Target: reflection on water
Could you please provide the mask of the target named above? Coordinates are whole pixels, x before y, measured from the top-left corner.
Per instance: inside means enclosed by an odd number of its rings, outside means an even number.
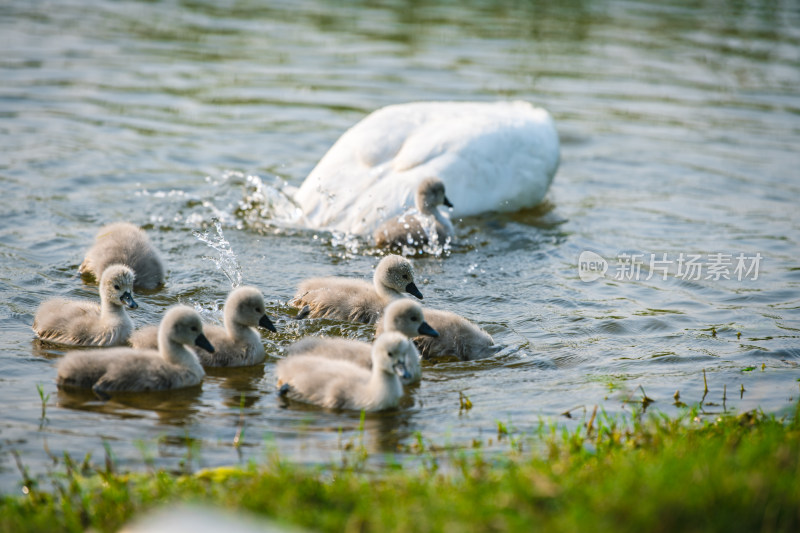
[[[519,3],[382,1],[215,2],[202,0],[151,3],[66,0],[53,10],[41,3],[12,0],[0,6],[0,140],[0,331],[5,342],[0,361],[0,486],[12,489],[19,478],[8,452],[17,449],[34,473],[46,470],[50,452],[103,458],[109,445],[120,468],[210,466],[263,458],[273,448],[288,459],[310,463],[339,458],[361,439],[378,465],[413,444],[419,431],[426,441],[498,449],[497,421],[522,432],[535,430],[541,418],[579,425],[596,404],[611,414],[641,412],[646,392],[648,411],[679,412],[674,396],[709,413],[757,408],[782,415],[800,395],[797,309],[800,291],[797,159],[800,71],[800,14],[792,1],[661,2],[584,1]],[[505,349],[485,362],[426,361],[423,380],[394,412],[367,415],[361,435],[359,414],[282,404],[275,391],[274,366],[286,345],[305,335],[321,334],[371,340],[371,327],[320,320],[296,322],[285,303],[304,277],[335,275],[369,279],[380,257],[367,241],[297,228],[302,219],[290,195],[340,134],[377,107],[410,100],[472,100],[523,99],[547,108],[555,118],[562,144],[562,164],[544,205],[526,211],[454,220],[458,242],[448,254],[413,258],[425,304],[461,313],[482,325]],[[102,223],[126,219],[145,227],[166,261],[168,282],[163,290],[137,295],[136,325],[157,324],[168,306],[188,302],[214,323],[231,285],[251,284],[261,288],[279,333],[263,333],[268,361],[250,369],[209,370],[202,387],[176,393],[116,398],[109,401],[55,389],[55,363],[68,349],[32,340],[32,317],[38,304],[51,297],[96,298],[96,285],[82,283],[76,269]],[[762,255],[758,279],[686,279],[670,275],[614,279],[620,253],[651,257],[720,254]],[[587,250],[610,262],[608,277],[582,282],[577,259]],[[474,407],[461,410],[462,394]]]
[[[202,387],[198,386],[172,391],[156,391],[145,394],[137,393],[117,393],[109,400],[105,401],[100,399],[90,390],[63,389],[57,388],[57,406],[70,409],[75,409],[115,416],[123,419],[132,418],[143,418],[155,415],[158,423],[167,426],[183,427],[189,425],[193,422],[198,411],[197,402],[201,398]]]
[[[264,376],[264,364],[248,367],[231,367],[207,368],[205,382],[214,384],[220,387],[220,392],[223,396],[222,401],[225,406],[233,408],[252,408],[262,395],[259,385]]]

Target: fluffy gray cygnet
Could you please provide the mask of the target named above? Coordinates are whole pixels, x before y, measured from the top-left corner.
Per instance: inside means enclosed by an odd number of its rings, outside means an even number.
[[[153,290],[164,284],[165,274],[164,266],[158,253],[143,230],[133,224],[125,222],[118,222],[103,226],[99,231],[92,247],[88,250],[82,263],[79,268],[80,273],[100,278],[104,270],[111,264],[123,264],[130,267],[136,275],[135,284],[135,289]]]
[[[468,320],[452,312],[432,309],[424,309],[425,320],[439,333],[439,337],[416,336],[414,341],[423,359],[427,359],[446,356],[453,356],[464,361],[480,359],[492,356],[503,347],[495,344],[492,338],[487,332]],[[376,329],[376,334],[380,334],[382,330],[382,324],[379,323]]]
[[[372,345],[372,369],[368,370],[350,361],[310,355],[297,355],[278,361],[276,371],[280,396],[333,409],[345,409],[377,411],[396,407],[403,394],[403,386],[399,378],[407,374],[404,363],[414,348],[412,341],[400,333],[390,332],[379,336]]]
[[[159,351],[128,348],[113,348],[89,351],[69,352],[57,363],[57,385],[66,388],[91,388],[99,397],[107,398],[112,392],[138,392],[168,390],[200,385],[205,373],[195,354],[188,346],[197,346],[212,352],[214,348],[205,337],[200,317],[192,308],[185,306],[175,306],[166,313],[159,328]]]
[[[294,298],[288,303],[297,308],[302,308],[301,315],[313,318],[327,318],[372,324],[376,322],[385,306],[408,293],[420,299],[423,297],[414,282],[414,271],[410,261],[398,255],[390,255],[383,258],[376,267],[372,285],[366,281],[339,277],[312,278],[301,282]]]
[[[57,298],[46,301],[40,305],[34,317],[33,330],[40,339],[64,344],[80,346],[118,346],[126,343],[133,330],[133,323],[125,310],[125,306],[134,309],[138,307],[132,296],[134,273],[130,268],[122,265],[112,265],[105,269],[99,285],[100,305],[90,301]]]
[[[417,249],[427,246],[434,237],[439,246],[453,242],[455,233],[453,226],[449,218],[437,208],[441,205],[454,207],[446,196],[444,183],[437,178],[433,177],[423,180],[418,186],[415,198],[415,203],[418,214],[407,213],[384,222],[373,234],[376,246],[381,248],[402,249],[406,247]]]

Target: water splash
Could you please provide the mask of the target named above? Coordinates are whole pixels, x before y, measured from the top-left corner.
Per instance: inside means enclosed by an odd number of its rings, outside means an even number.
[[[302,210],[296,205],[287,191],[288,183],[275,175],[270,184],[258,176],[239,173],[229,172],[228,174],[244,180],[244,195],[233,212],[250,228],[261,229],[270,225],[281,226],[294,226],[303,225],[304,217]]]
[[[242,224],[233,214],[234,207],[239,198],[237,189],[231,186],[231,182],[236,183],[224,174],[220,178],[205,177],[203,185],[188,190],[174,189],[156,190],[152,191],[144,188],[136,192],[136,196],[157,199],[157,202],[150,202],[150,222],[154,224],[181,224],[188,227],[205,227],[210,219],[219,219],[224,226],[241,228]]]
[[[223,323],[223,310],[224,300],[210,302],[190,299],[189,301],[194,309],[201,317],[204,323],[212,323],[222,325]]]
[[[436,229],[436,219],[431,215],[425,215],[421,213],[415,208],[410,208],[398,217],[398,222],[404,223],[406,218],[416,219],[420,225],[427,238],[427,242],[423,243],[418,242],[410,232],[407,236],[407,244],[403,245],[400,251],[401,255],[407,256],[424,255],[429,255],[437,257],[449,256],[452,249],[451,238],[449,237],[441,244]],[[406,224],[406,228],[411,227]]]
[[[200,241],[217,251],[218,257],[205,256],[205,258],[211,260],[215,265],[229,280],[232,288],[239,287],[242,283],[242,271],[237,258],[232,249],[230,243],[224,236],[221,223],[219,219],[213,219],[213,225],[216,232],[215,236],[211,235],[209,231],[202,232],[198,231],[193,231],[193,235]]]
[[[157,211],[151,214],[151,223],[166,224],[172,223],[181,224],[193,228],[207,228],[209,220],[218,219],[223,227],[241,229],[250,228],[258,230],[274,226],[297,227],[303,225],[303,212],[294,204],[289,192],[290,186],[282,179],[276,176],[265,178],[232,170],[227,170],[216,176],[206,176],[202,185],[187,191],[176,189],[151,191],[144,188],[136,192],[137,196],[155,198],[154,207]]]
[[[359,254],[362,248],[365,247],[365,243],[355,234],[340,232],[332,232],[330,243],[336,253],[339,249],[343,249],[343,251],[335,254],[343,259],[347,259]]]

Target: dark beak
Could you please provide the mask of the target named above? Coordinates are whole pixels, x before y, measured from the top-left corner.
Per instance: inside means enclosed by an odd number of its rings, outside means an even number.
[[[423,294],[419,291],[414,282],[410,282],[405,288],[406,291],[419,299],[423,299]]]
[[[134,301],[132,296],[130,292],[126,291],[127,292],[124,292],[120,298],[121,301],[130,308],[134,309],[138,308],[138,304]]]
[[[427,322],[423,321],[418,329],[418,333],[421,335],[425,335],[433,337],[439,337],[439,333],[428,324]]]
[[[215,349],[205,335],[201,333],[195,340],[195,345],[201,348],[210,353],[214,353]]]
[[[453,205],[447,197],[445,196],[443,199],[443,204],[446,206],[451,208],[454,207]]]
[[[272,322],[267,315],[263,315],[260,319],[259,322],[259,326],[273,332],[277,332],[277,330]]]

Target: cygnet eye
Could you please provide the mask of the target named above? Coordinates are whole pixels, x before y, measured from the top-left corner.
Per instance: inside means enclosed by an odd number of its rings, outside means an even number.
[[[198,330],[197,326],[192,326],[191,329],[192,332],[197,332]]]
[[[117,284],[114,285],[115,290],[120,290],[120,286]]]
[[[409,279],[409,275],[408,274],[404,274],[403,277],[403,279],[407,280]]]
[[[258,307],[256,307],[254,308],[257,313],[262,313],[263,311]]]
[[[411,319],[411,321],[415,321],[413,322],[419,321],[419,317],[417,316],[412,316]]]

